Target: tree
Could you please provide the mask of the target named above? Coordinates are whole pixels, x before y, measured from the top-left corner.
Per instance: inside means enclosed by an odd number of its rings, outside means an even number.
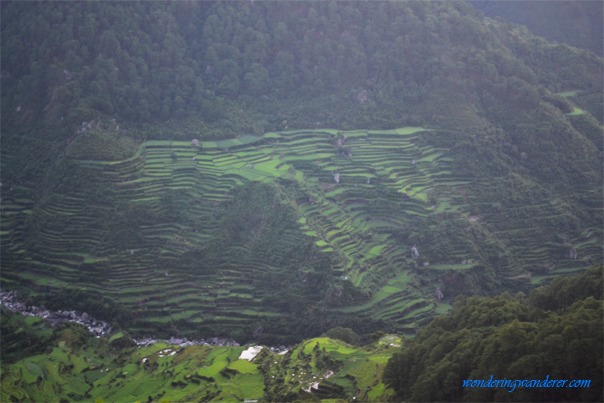
[[[343,341],[349,344],[354,345],[359,345],[360,341],[359,335],[350,328],[339,327],[335,327],[325,332],[325,336]]]
[[[414,339],[404,344],[400,352],[391,358],[384,372],[384,381],[395,389],[401,399],[413,401],[479,401],[508,400],[549,401],[554,400],[601,401],[603,378],[603,310],[601,289],[602,279],[602,267],[592,267],[584,274],[568,278],[560,278],[549,285],[534,291],[529,302],[521,296],[513,298],[506,294],[494,298],[474,297],[459,301],[454,307],[450,316],[436,319]],[[495,388],[460,388],[464,379],[488,379],[491,374],[497,379],[542,379],[548,374],[555,379],[592,379],[591,387],[584,389],[522,389],[517,397]],[[535,301],[543,306],[544,294],[559,301],[555,306],[564,307],[555,314],[529,303]],[[597,299],[589,294],[600,289]]]

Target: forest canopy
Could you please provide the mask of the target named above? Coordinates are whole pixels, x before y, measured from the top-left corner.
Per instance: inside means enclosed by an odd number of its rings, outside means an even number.
[[[575,277],[558,278],[548,285],[534,290],[529,296],[503,294],[493,298],[471,297],[458,301],[450,315],[436,319],[415,338],[404,345],[401,351],[390,360],[383,377],[405,401],[602,401],[603,385],[603,286],[602,267],[593,267],[583,274]],[[518,389],[510,392],[505,388],[462,388],[463,380],[489,379],[492,374],[495,379],[544,379],[548,374],[551,379],[581,379],[592,380],[589,388],[558,388]]]
[[[152,122],[192,118],[203,126],[229,119],[235,132],[262,131],[283,116],[298,127],[319,125],[391,127],[417,122],[436,123],[463,113],[453,121],[483,117],[496,118],[502,108],[508,113],[535,108],[540,97],[538,84],[553,92],[567,89],[591,90],[601,82],[601,64],[595,56],[575,49],[549,45],[519,28],[486,19],[462,2],[335,2],[42,2],[2,2],[2,70],[3,100],[10,111],[20,110],[20,115],[43,117],[46,123],[73,129],[82,123],[102,116],[124,122]],[[263,126],[252,122],[234,106],[244,106]],[[574,58],[566,68],[559,69],[560,62]],[[470,113],[470,105],[482,105],[481,110]],[[315,106],[302,105],[313,98]],[[446,105],[452,102],[460,104],[455,108]]]

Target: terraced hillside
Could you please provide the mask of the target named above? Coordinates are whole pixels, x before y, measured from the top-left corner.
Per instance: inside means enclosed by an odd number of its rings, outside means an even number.
[[[294,130],[213,142],[147,141],[130,158],[114,160],[88,159],[85,154],[68,151],[53,191],[34,206],[28,188],[15,188],[3,194],[2,227],[2,286],[8,288],[32,287],[33,295],[76,305],[83,295],[97,298],[80,309],[103,312],[137,335],[157,330],[168,334],[225,334],[244,339],[273,333],[292,336],[312,323],[318,330],[328,328],[340,320],[359,321],[369,318],[403,332],[414,332],[422,322],[447,309],[447,302],[458,293],[488,292],[500,287],[519,288],[559,274],[580,270],[601,258],[601,227],[567,224],[564,201],[533,196],[527,205],[525,188],[530,186],[511,173],[494,185],[492,176],[462,175],[451,169],[455,155],[425,139],[441,134],[417,126],[392,130]],[[511,197],[494,205],[493,198],[506,193]],[[597,192],[585,197],[597,208]],[[508,190],[518,188],[517,196]]]
[[[60,335],[49,348],[48,354],[33,355],[4,366],[0,396],[1,401],[155,401],[242,401],[246,400],[289,401],[302,398],[313,400],[335,398],[383,401],[394,393],[392,389],[385,386],[381,378],[386,363],[401,344],[401,337],[387,334],[370,346],[355,347],[341,341],[324,337],[307,340],[291,349],[278,352],[262,346],[239,347],[231,346],[223,347],[202,345],[182,346],[161,342],[138,348],[126,347],[128,338],[119,332],[109,339],[79,338],[77,329],[67,328],[59,331]]]

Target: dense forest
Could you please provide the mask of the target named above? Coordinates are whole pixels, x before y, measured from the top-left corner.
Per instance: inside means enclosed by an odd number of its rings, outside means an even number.
[[[529,112],[539,103],[539,85],[552,92],[571,89],[592,92],[601,87],[600,62],[596,56],[561,45],[550,45],[520,28],[485,19],[463,3],[382,2],[376,6],[358,2],[289,2],[281,4],[245,2],[109,3],[64,2],[25,4],[6,2],[3,6],[3,50],[7,56],[2,63],[3,99],[12,115],[42,118],[45,124],[76,130],[81,122],[105,116],[123,122],[155,122],[194,116],[197,123],[230,122],[231,128],[216,134],[224,136],[266,129],[272,122],[287,119],[290,126],[391,127],[420,122],[474,125],[484,118],[498,122],[498,112]],[[245,106],[245,111],[238,111],[236,106]]]
[[[530,31],[551,41],[568,44],[572,46],[590,50],[596,54],[602,56],[604,52],[604,34],[601,16],[604,14],[602,2],[593,0],[579,1],[559,1],[555,2],[543,1],[523,1],[507,2],[471,0],[470,4],[491,18],[501,18],[514,23],[527,26]]]
[[[489,18],[465,2],[261,2],[31,2],[1,2],[2,38],[1,259],[3,288],[16,290],[30,302],[85,311],[136,333],[227,335],[243,341],[260,340],[269,343],[298,341],[337,326],[351,327],[366,339],[376,330],[385,329],[413,334],[459,295],[527,291],[557,276],[577,272],[602,261],[602,57],[587,50],[545,40],[524,27]],[[417,244],[420,257],[409,252]]]
[[[601,401],[603,397],[603,298],[602,266],[592,268],[582,275],[571,278],[558,278],[546,287],[537,288],[530,295],[521,294],[514,296],[506,294],[491,298],[471,297],[458,301],[450,315],[436,319],[389,361],[383,376],[404,401]],[[547,374],[553,379],[592,379],[590,388],[557,388],[518,389],[510,392],[509,388],[460,388],[464,379],[488,379],[492,374],[495,379],[545,379]]]

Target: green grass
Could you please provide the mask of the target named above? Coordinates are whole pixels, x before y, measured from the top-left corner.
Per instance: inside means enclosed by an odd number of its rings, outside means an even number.
[[[437,305],[436,312],[440,315],[444,315],[448,313],[451,309],[451,305],[447,303],[441,303]]]
[[[462,270],[460,271],[471,269],[475,267],[475,264],[431,264],[431,265],[424,267],[422,267],[422,269],[429,270]]]
[[[373,247],[367,252],[367,255],[372,256],[378,256],[384,248],[386,246],[382,245],[378,245]]]
[[[585,110],[584,110],[580,108],[575,106],[571,112],[566,115],[573,116],[582,115],[586,113]]]
[[[357,351],[357,349],[347,346],[345,343],[325,337],[321,337],[312,339],[304,343],[303,350],[304,354],[310,354],[317,344],[320,348],[332,353],[337,353],[337,355],[346,355],[351,354]]]
[[[409,273],[403,272],[387,282],[387,284],[377,290],[369,301],[363,304],[351,307],[339,308],[338,311],[347,312],[356,312],[370,309],[374,306],[378,305],[385,299],[403,291],[405,288],[409,279]]]
[[[572,90],[570,91],[564,91],[557,94],[558,95],[565,98],[570,97],[574,97],[576,96],[581,92],[577,90]]]
[[[256,364],[254,364],[247,360],[243,359],[239,359],[239,360],[232,362],[227,368],[232,369],[242,374],[258,374],[259,372]]]

